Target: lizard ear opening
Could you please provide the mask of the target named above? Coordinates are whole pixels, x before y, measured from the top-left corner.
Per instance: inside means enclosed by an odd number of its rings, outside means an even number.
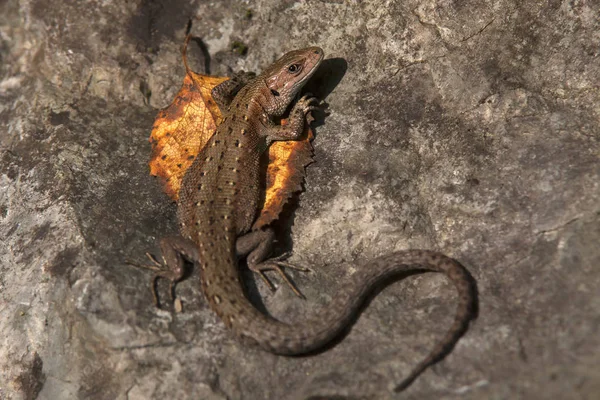
[[[271,89],[271,93],[275,96],[279,96],[280,94],[279,92],[273,89]]]

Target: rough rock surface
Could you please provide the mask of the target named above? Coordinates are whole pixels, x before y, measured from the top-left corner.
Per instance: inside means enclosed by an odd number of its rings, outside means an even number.
[[[600,389],[600,24],[597,1],[278,1],[83,1],[9,0],[0,2],[0,399],[340,399],[405,398],[434,399],[595,398]],[[317,162],[309,167],[306,191],[286,218],[295,263],[314,266],[315,274],[291,276],[309,300],[302,302],[283,286],[272,295],[257,277],[246,276],[256,304],[288,322],[302,320],[312,309],[327,303],[346,275],[375,255],[409,247],[438,249],[460,260],[476,277],[480,296],[479,317],[452,353],[398,396],[389,391],[425,355],[452,321],[456,292],[443,276],[427,274],[410,277],[386,287],[369,305],[348,335],[331,349],[309,357],[285,358],[242,347],[231,338],[200,296],[196,273],[177,287],[185,312],[154,309],[148,287],[151,273],[125,265],[125,258],[144,260],[144,251],[156,252],[156,238],[175,232],[174,207],[148,173],[149,133],[157,109],[168,104],[180,86],[184,71],[179,52],[190,18],[194,35],[202,39],[209,58],[198,45],[190,50],[194,69],[222,75],[241,69],[258,71],[287,50],[318,43],[332,60],[316,80],[314,91],[326,97],[331,114],[320,123],[314,144]],[[246,56],[231,51],[236,40],[248,46]]]

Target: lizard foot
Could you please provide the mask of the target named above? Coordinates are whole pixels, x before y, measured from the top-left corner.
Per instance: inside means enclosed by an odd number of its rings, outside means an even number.
[[[147,264],[141,264],[134,261],[130,259],[126,259],[125,262],[128,266],[129,265],[139,268],[145,269],[149,269],[155,271],[159,271],[164,269],[162,264],[157,260],[155,256],[147,252],[145,254],[152,264],[151,265]]]
[[[148,253],[145,253],[153,265],[142,265],[132,262],[127,263],[131,265],[155,271],[155,275],[151,279],[151,290],[155,306],[160,309],[159,299],[156,290],[158,278],[164,278],[170,281],[169,290],[170,297],[175,306],[176,310],[181,309],[181,301],[175,298],[174,285],[184,277],[185,267],[185,260],[194,261],[198,261],[198,251],[193,242],[180,236],[173,236],[164,238],[160,240],[160,245],[162,257],[162,262],[160,262],[153,256]]]
[[[301,110],[305,114],[311,111],[319,110],[322,108],[320,107],[321,101],[312,95],[312,93],[306,93],[298,100],[294,109]]]
[[[265,273],[267,271],[277,271],[282,278],[294,293],[301,299],[305,299],[305,297],[290,280],[283,270],[283,268],[288,268],[297,270],[303,272],[314,272],[310,269],[305,267],[301,267],[282,261],[286,259],[290,256],[290,252],[283,255],[269,259],[258,264],[248,266],[250,270],[258,274],[272,291],[276,290],[273,284],[268,278]]]
[[[152,264],[141,264],[129,259],[124,260],[126,264],[139,268],[155,271],[156,272],[151,279],[150,288],[153,298],[153,302],[156,307],[160,308],[159,298],[157,292],[157,282],[159,278],[164,278],[170,281],[169,290],[171,301],[175,303],[176,301],[174,294],[174,285],[178,279],[171,270],[157,260],[155,256],[147,252],[145,254]]]

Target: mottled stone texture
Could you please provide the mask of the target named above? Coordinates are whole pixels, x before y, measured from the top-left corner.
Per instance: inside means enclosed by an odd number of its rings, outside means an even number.
[[[257,277],[245,276],[256,305],[287,321],[302,321],[314,307],[326,304],[344,279],[369,258],[399,248],[437,248],[461,261],[479,282],[480,316],[449,357],[425,373],[398,398],[431,399],[592,399],[600,393],[600,224],[600,6],[594,1],[278,1],[91,1],[4,0],[0,2],[0,399],[391,399],[390,389],[426,354],[450,323],[457,295],[443,276],[428,274],[409,277],[386,287],[372,300],[349,334],[329,350],[309,357],[285,358],[242,347],[232,340],[200,295],[196,272],[177,287],[185,312],[154,309],[148,287],[151,273],[125,265],[127,257],[143,262],[145,251],[156,252],[156,238],[175,232],[174,207],[148,173],[149,133],[157,109],[168,104],[180,86],[184,71],[179,52],[190,19],[192,33],[204,42],[189,49],[194,69],[222,75],[241,69],[258,71],[288,49],[319,44],[330,58],[311,89],[329,102],[330,116],[320,118],[315,145],[316,163],[309,167],[305,192],[284,219],[283,246],[294,250],[294,263],[313,266],[314,274],[289,273],[309,300],[301,301],[282,285],[273,295]],[[248,46],[244,57],[231,50],[236,41]],[[167,284],[161,281],[160,294],[167,298]]]

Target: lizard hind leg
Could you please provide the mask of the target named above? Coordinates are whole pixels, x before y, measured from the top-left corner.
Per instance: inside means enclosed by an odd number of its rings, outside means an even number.
[[[308,272],[312,270],[306,268],[297,266],[283,261],[289,257],[291,253],[285,253],[277,257],[272,258],[268,258],[271,252],[275,236],[273,230],[268,228],[263,230],[252,231],[239,238],[236,243],[236,252],[238,256],[246,256],[248,267],[252,272],[257,273],[271,290],[276,290],[264,272],[268,271],[276,271],[292,291],[299,297],[304,299],[303,295],[291,281],[282,268],[288,268],[298,270],[304,272]]]
[[[171,300],[175,302],[174,289],[175,284],[183,278],[185,273],[185,259],[189,260],[194,262],[198,260],[198,250],[193,242],[180,236],[174,236],[160,239],[160,245],[162,257],[162,262],[159,262],[155,257],[148,253],[145,253],[153,265],[144,265],[135,263],[130,261],[125,261],[130,265],[155,271],[151,281],[150,287],[152,294],[154,303],[156,307],[160,307],[159,298],[156,289],[157,282],[160,277],[166,279],[170,282],[169,289]]]

